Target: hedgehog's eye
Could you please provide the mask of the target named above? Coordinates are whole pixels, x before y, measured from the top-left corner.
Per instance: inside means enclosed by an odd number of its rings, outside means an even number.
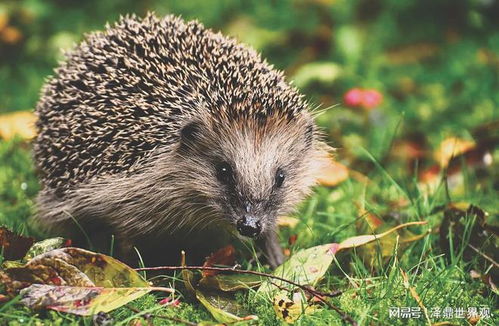
[[[231,167],[229,163],[225,162],[222,162],[217,164],[216,168],[217,178],[220,182],[224,184],[228,184],[232,182],[233,180],[233,172]]]
[[[285,175],[283,171],[279,168],[276,173],[275,178],[275,186],[279,188],[280,187],[282,186],[285,179]]]

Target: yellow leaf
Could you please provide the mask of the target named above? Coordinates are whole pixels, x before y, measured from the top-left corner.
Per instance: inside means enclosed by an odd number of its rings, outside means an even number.
[[[292,299],[289,298],[286,292],[281,292],[274,297],[273,303],[273,307],[278,317],[283,320],[287,323],[294,323],[300,316],[304,314],[308,314],[316,311],[316,307],[309,305],[305,298],[301,293],[297,292],[293,293]]]
[[[324,167],[321,172],[321,176],[318,176],[318,181],[320,185],[327,186],[335,186],[346,180],[349,176],[349,172],[348,168],[344,165],[340,163],[333,161],[331,158],[328,163]]]
[[[9,18],[6,12],[1,12],[0,10],[0,31],[1,31],[7,26]]]
[[[441,167],[446,167],[452,158],[461,154],[475,147],[475,143],[471,141],[460,139],[455,137],[451,137],[446,139],[442,142],[437,150],[434,154],[435,160],[439,163]]]
[[[277,225],[281,227],[288,227],[293,228],[299,223],[299,219],[293,217],[285,216],[279,216],[278,218]]]
[[[36,135],[35,126],[36,116],[31,112],[23,111],[21,112],[17,112],[1,115],[0,116],[0,138],[9,139],[17,135],[24,139],[31,139]]]
[[[85,316],[89,316],[101,311],[105,312],[109,312],[130,302],[154,290],[159,291],[172,292],[172,289],[167,288],[151,287],[110,288],[96,287],[59,286],[42,284],[34,284],[21,291],[22,298],[21,302],[27,306],[34,309],[46,308],[62,312]]]
[[[331,243],[300,250],[294,254],[284,263],[275,269],[274,275],[293,281],[300,284],[309,284],[314,285],[322,278],[329,268],[334,258],[334,255],[337,250],[338,244]],[[270,298],[278,290],[284,288],[291,289],[295,287],[279,280],[274,280],[271,282],[267,280],[259,287],[257,294],[266,295]]]
[[[236,301],[225,297],[220,295],[205,295],[200,291],[196,291],[196,297],[207,310],[211,313],[215,320],[222,323],[251,322],[250,321],[258,320],[258,317],[254,315],[248,315],[244,317],[240,317],[236,314],[240,313],[240,308]]]
[[[3,42],[11,44],[14,44],[20,41],[22,37],[22,33],[21,32],[18,28],[11,26],[6,26],[0,33],[0,38]]]
[[[392,49],[386,53],[389,62],[396,65],[403,64],[407,64],[416,63],[434,56],[439,53],[439,48],[436,44],[428,43],[418,43],[393,49]]]
[[[366,244],[381,238],[399,229],[412,225],[423,225],[427,223],[426,221],[417,221],[415,222],[411,222],[402,224],[395,227],[385,232],[379,234],[355,236],[347,239],[340,243],[339,246],[338,251],[343,249],[352,248],[358,247]]]

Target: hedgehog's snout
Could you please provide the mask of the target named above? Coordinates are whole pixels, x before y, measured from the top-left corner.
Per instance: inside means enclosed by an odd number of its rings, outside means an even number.
[[[262,228],[260,220],[256,217],[252,215],[243,215],[237,222],[237,229],[240,234],[244,236],[251,237],[255,237],[259,236],[262,230]]]

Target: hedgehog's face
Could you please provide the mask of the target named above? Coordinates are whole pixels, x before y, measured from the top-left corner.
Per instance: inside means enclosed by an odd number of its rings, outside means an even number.
[[[254,120],[243,119],[234,122],[229,126],[225,123],[207,123],[203,121],[191,122],[182,128],[179,150],[179,157],[192,179],[185,184],[193,185],[191,192],[202,198],[207,206],[211,207],[217,215],[229,221],[244,236],[254,237],[273,229],[277,216],[288,213],[308,193],[310,186],[315,182],[317,159],[323,153],[319,148],[314,131],[314,124],[309,114],[305,112],[291,121],[276,118],[258,122]]]

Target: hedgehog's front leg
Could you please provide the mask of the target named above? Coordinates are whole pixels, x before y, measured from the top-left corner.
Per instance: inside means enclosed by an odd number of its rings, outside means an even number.
[[[264,234],[263,234],[261,238],[256,243],[261,247],[266,258],[268,262],[272,269],[274,269],[280,265],[284,262],[284,257],[281,246],[280,246],[278,237],[277,232],[273,230]]]

